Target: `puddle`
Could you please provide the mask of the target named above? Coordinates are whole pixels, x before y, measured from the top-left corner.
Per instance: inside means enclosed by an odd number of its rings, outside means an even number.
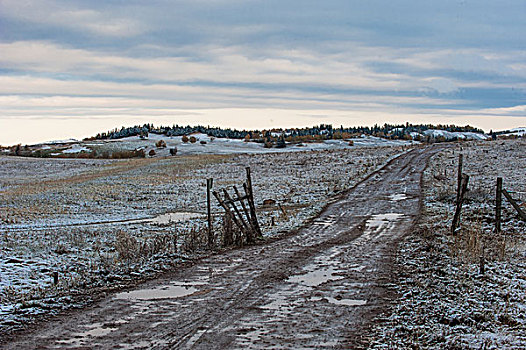
[[[370,244],[369,240],[375,235],[376,239],[385,234],[389,232],[389,230],[395,226],[396,221],[403,217],[405,214],[395,213],[388,213],[382,214],[372,215],[366,222],[365,229],[362,235],[356,242],[357,245],[364,244]]]
[[[396,213],[387,213],[385,214],[381,214],[373,215],[370,219],[366,221],[366,228],[369,229],[374,228],[378,230],[382,228],[391,222],[395,221],[404,216],[404,214]]]
[[[312,298],[312,301],[320,301],[324,299],[328,301],[329,303],[337,305],[350,306],[362,306],[367,304],[367,300],[357,299],[338,299],[330,297],[326,297],[322,298],[320,297],[319,297]]]
[[[198,289],[193,286],[197,285],[201,285],[205,283],[184,283],[182,284],[173,284],[147,289],[135,290],[127,292],[123,292],[116,294],[115,298],[121,300],[146,300],[144,301],[159,299],[168,299],[179,298],[187,296],[198,292]]]
[[[171,213],[168,213],[160,215],[152,219],[151,220],[150,222],[154,224],[161,225],[166,225],[171,223],[187,221],[192,219],[197,218],[202,216],[202,214],[189,212],[175,212]]]
[[[389,196],[389,200],[392,201],[400,201],[408,198],[405,193],[404,195],[403,193],[401,194],[392,194]]]
[[[271,296],[274,300],[271,302],[262,306],[261,305],[261,309],[275,311],[280,311],[278,312],[284,315],[287,315],[293,312],[296,307],[300,307],[302,305],[303,301],[300,299],[291,300],[291,296],[300,295],[313,289],[310,288],[303,288],[292,290],[282,291],[275,293]]]
[[[118,329],[118,327],[111,327],[105,326],[101,323],[95,323],[86,327],[90,328],[87,331],[79,333],[74,333],[71,339],[58,340],[57,343],[63,345],[67,344],[71,345],[80,343],[88,338],[98,337],[102,337]]]
[[[203,216],[203,214],[192,212],[173,212],[169,213],[161,214],[153,218],[141,219],[130,220],[122,221],[122,223],[129,224],[146,223],[150,223],[156,225],[167,225],[173,223],[182,222],[201,217]]]
[[[325,228],[333,225],[336,221],[336,219],[334,215],[330,215],[323,219],[318,219],[314,220],[313,225],[325,227]]]
[[[153,218],[140,218],[116,220],[86,222],[77,222],[63,223],[44,225],[32,225],[34,224],[26,225],[24,224],[15,226],[8,229],[14,232],[24,231],[30,229],[36,231],[41,231],[66,227],[86,227],[104,225],[122,225],[143,224],[148,223],[156,225],[167,225],[172,223],[183,222],[200,217],[204,217],[204,214],[192,212],[173,212],[159,215]]]
[[[340,271],[332,267],[328,268],[315,270],[301,275],[297,275],[289,277],[287,281],[294,283],[298,283],[305,286],[312,287],[318,286],[324,283],[331,281],[339,280],[345,278],[334,274]]]
[[[349,270],[354,271],[361,272],[368,266],[362,265],[357,265],[359,266],[349,268]]]
[[[152,344],[150,342],[146,341],[140,341],[133,344],[119,344],[118,347],[120,349],[132,350],[135,349],[145,349],[152,348]]]

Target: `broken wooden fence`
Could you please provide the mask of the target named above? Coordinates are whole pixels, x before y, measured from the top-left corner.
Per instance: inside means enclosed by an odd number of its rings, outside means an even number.
[[[246,167],[246,172],[247,181],[242,185],[244,193],[243,196],[236,185],[232,186],[233,192],[232,196],[228,191],[226,187],[219,191],[212,192],[219,204],[225,210],[226,221],[232,220],[239,230],[242,235],[235,238],[231,236],[231,232],[224,237],[224,244],[229,245],[234,243],[241,246],[245,243],[252,243],[258,238],[263,236],[257,219],[254,201],[250,167]]]
[[[495,232],[501,232],[502,212],[502,195],[510,203],[517,212],[521,220],[526,221],[526,214],[521,207],[513,197],[510,192],[503,188],[503,178],[498,176],[496,186],[495,215]],[[456,202],[456,208],[451,228],[451,233],[455,234],[460,226],[460,218],[462,207],[468,188],[469,176],[462,173],[463,159],[463,155],[459,154],[457,187]]]
[[[526,214],[521,208],[515,199],[513,199],[509,191],[508,191],[502,187],[503,181],[501,177],[497,177],[496,194],[496,198],[495,221],[495,232],[501,232],[502,208],[502,194],[504,196],[517,212],[519,216],[522,220],[526,222]]]

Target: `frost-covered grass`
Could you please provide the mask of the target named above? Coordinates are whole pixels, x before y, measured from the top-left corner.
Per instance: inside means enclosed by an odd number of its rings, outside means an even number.
[[[71,295],[84,294],[88,291],[112,289],[151,276],[201,252],[206,221],[204,216],[181,222],[166,224],[137,220],[172,212],[206,213],[206,178],[214,178],[214,189],[241,184],[245,179],[245,167],[250,165],[258,216],[265,236],[295,228],[320,211],[333,196],[352,186],[404,149],[400,147],[351,148],[347,149],[255,154],[223,155],[197,155],[127,160],[0,158],[0,244],[3,248],[0,255],[0,327],[15,326],[28,315],[53,312],[72,303]],[[213,199],[214,232],[219,242],[221,235],[221,210]],[[276,205],[262,206],[265,199],[273,199],[285,210],[285,215]],[[54,286],[52,275],[58,271],[58,284]]]
[[[515,192],[514,197],[525,199],[520,193],[526,192],[526,140],[499,141],[494,142],[464,143],[440,153],[432,159],[424,175],[425,191],[425,209],[417,231],[410,235],[401,243],[397,257],[396,267],[400,272],[398,284],[390,286],[399,296],[387,317],[380,320],[371,338],[371,349],[526,349],[526,223],[520,221],[509,203],[504,202],[502,233],[494,233],[494,215],[496,176],[503,177],[504,188]],[[449,233],[454,210],[457,160],[460,152],[464,153],[464,172],[470,175],[469,193],[462,214],[460,232],[454,236]]]

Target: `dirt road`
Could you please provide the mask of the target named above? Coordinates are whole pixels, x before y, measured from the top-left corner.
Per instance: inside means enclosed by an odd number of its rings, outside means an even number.
[[[152,281],[139,289],[110,296],[89,308],[73,312],[51,323],[43,325],[35,332],[21,337],[15,342],[5,345],[7,349],[89,348],[106,349],[195,348],[199,349],[224,348],[306,348],[359,347],[367,341],[362,337],[372,318],[384,310],[393,297],[389,291],[392,275],[391,264],[398,240],[412,227],[420,209],[420,179],[429,157],[438,148],[423,148],[414,150],[398,158],[357,186],[327,208],[320,217],[297,233],[288,235],[264,245],[252,246],[203,259],[192,266],[184,267],[159,280]]]

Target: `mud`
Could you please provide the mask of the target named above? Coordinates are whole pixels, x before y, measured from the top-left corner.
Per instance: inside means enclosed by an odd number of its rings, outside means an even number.
[[[389,285],[393,282],[392,262],[398,241],[411,229],[420,212],[421,200],[420,180],[429,156],[438,151],[437,147],[416,149],[394,160],[327,207],[319,218],[294,234],[288,234],[267,244],[246,247],[206,258],[191,266],[183,267],[161,279],[152,281],[134,290],[113,295],[88,308],[72,312],[21,335],[15,340],[3,346],[7,349],[43,349],[66,348],[130,349],[193,348],[197,349],[250,348],[298,349],[325,348],[360,348],[365,346],[363,337],[373,319],[394,299]]]

